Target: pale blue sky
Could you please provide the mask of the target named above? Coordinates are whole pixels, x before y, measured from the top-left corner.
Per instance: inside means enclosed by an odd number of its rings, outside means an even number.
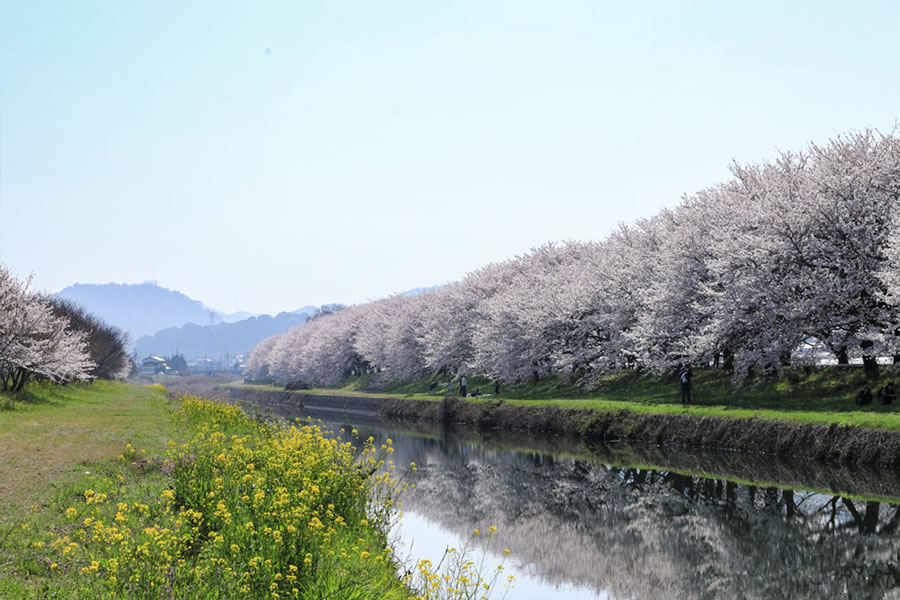
[[[333,301],[351,303],[456,279],[488,262],[503,260],[549,240],[603,238],[619,221],[632,222],[726,177],[729,161],[757,161],[850,130],[872,127],[890,131],[900,114],[900,4],[889,2],[432,2],[5,2],[0,5],[0,260],[19,276],[34,273],[36,286],[53,292],[74,282],[159,282],[222,310],[274,312]]]

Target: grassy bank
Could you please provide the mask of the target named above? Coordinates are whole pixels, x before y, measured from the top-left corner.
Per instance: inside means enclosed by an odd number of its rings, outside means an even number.
[[[559,377],[546,377],[537,382],[501,386],[500,396],[493,396],[494,383],[486,378],[470,377],[467,385],[470,391],[479,388],[486,395],[466,401],[482,404],[495,403],[499,399],[506,404],[529,406],[549,406],[607,412],[627,411],[640,414],[683,415],[776,421],[816,425],[837,425],[900,431],[900,403],[884,406],[874,403],[865,407],[856,406],[854,400],[856,392],[866,383],[874,390],[892,379],[900,383],[900,375],[891,368],[882,367],[882,377],[877,380],[868,380],[860,367],[821,367],[813,369],[786,369],[781,379],[750,382],[741,389],[735,389],[728,374],[720,370],[702,369],[696,371],[693,381],[694,402],[686,407],[679,402],[679,382],[674,374],[660,377],[625,371],[602,378],[589,391],[569,384]],[[433,375],[413,382],[395,382],[375,387],[371,376],[350,378],[338,386],[301,392],[331,394],[339,391],[344,395],[371,394],[391,398],[438,399],[442,397],[428,392],[434,382],[438,391],[447,391],[447,378]],[[261,389],[282,389],[272,386],[246,386]]]
[[[900,384],[900,373],[882,366],[882,377],[877,380],[868,380],[860,367],[819,367],[812,369],[786,369],[783,376],[776,380],[759,380],[750,382],[741,388],[735,388],[728,373],[715,369],[696,369],[693,380],[695,405],[726,405],[737,408],[788,410],[808,410],[851,411],[856,409],[853,398],[862,385],[867,384],[874,389],[892,379]],[[679,403],[679,386],[676,374],[657,376],[624,370],[601,378],[588,390],[566,382],[561,376],[547,376],[535,382],[501,385],[500,398],[519,400],[603,400],[655,405]],[[378,392],[393,396],[426,396],[432,383],[437,384],[437,392],[447,391],[447,377],[433,375],[414,381],[400,381],[379,385],[374,384],[371,375],[346,379],[341,385],[327,389],[349,392]],[[468,392],[480,388],[485,395],[493,395],[495,382],[483,377],[468,377]],[[454,381],[452,392],[458,392],[458,381]]]
[[[14,407],[0,412],[2,482],[18,482],[4,491],[0,527],[0,598],[350,598],[359,600],[410,597],[414,581],[397,579],[397,565],[384,535],[403,486],[391,473],[389,444],[378,448],[339,440],[313,426],[276,427],[247,417],[239,408],[194,397],[171,401],[159,386],[145,388],[98,382],[92,386],[34,387],[25,395],[3,400]],[[422,598],[454,597],[422,591]]]

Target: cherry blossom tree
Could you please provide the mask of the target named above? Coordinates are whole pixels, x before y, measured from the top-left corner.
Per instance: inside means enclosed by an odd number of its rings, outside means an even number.
[[[119,328],[110,325],[70,300],[54,297],[46,298],[56,315],[67,319],[70,330],[82,332],[86,339],[91,360],[94,364],[90,372],[90,377],[104,379],[125,379],[131,370],[131,363],[126,349],[128,344],[128,334]]]
[[[423,345],[422,334],[423,329],[422,314],[432,295],[427,294],[409,297],[397,295],[354,308],[354,313],[358,328],[354,338],[352,348],[367,366],[368,369],[375,372],[382,381],[416,379],[427,371],[422,349]]]
[[[22,283],[13,277],[4,266],[0,265],[0,390],[17,392],[22,390],[26,382],[33,377],[41,377],[56,381],[86,378],[95,364],[90,359],[85,333],[71,330],[67,319],[56,315],[49,302],[28,291],[30,280]]]
[[[588,385],[601,375],[629,367],[661,372],[683,363],[720,365],[733,371],[737,383],[753,373],[775,373],[793,360],[797,349],[812,340],[825,346],[843,363],[855,354],[873,369],[876,355],[900,354],[900,144],[894,132],[885,135],[869,130],[842,136],[799,152],[782,152],[771,162],[732,166],[732,178],[683,199],[679,205],[631,225],[623,225],[601,241],[544,245],[514,259],[484,267],[455,282],[413,298],[396,296],[324,316],[258,348],[251,359],[252,371],[283,379],[302,376],[321,381],[335,381],[349,373],[374,370],[388,378],[413,379],[428,371],[454,375],[467,371],[518,382],[555,372]]]
[[[814,159],[809,181],[815,198],[813,238],[816,242],[815,255],[816,279],[814,320],[819,326],[820,337],[841,355],[850,347],[858,347],[869,368],[874,367],[875,355],[898,347],[894,333],[897,329],[895,304],[880,276],[888,260],[887,250],[893,214],[900,198],[900,141],[895,136],[867,131],[838,137],[823,147],[813,145],[810,151]]]
[[[587,256],[593,249],[591,244],[568,243],[559,245],[547,244],[506,264],[502,283],[491,296],[486,296],[479,305],[480,318],[476,323],[473,336],[475,349],[474,366],[480,371],[504,380],[519,381],[531,378],[537,379],[554,370],[571,370],[578,361],[572,351],[583,332],[584,318],[592,293],[591,270],[586,268]]]
[[[369,366],[365,359],[356,349],[356,338],[359,332],[360,311],[357,306],[310,322],[311,327],[306,333],[306,342],[298,356],[301,376],[304,380],[330,385],[337,383],[346,377],[363,374],[369,370]],[[296,329],[302,330],[304,326]]]
[[[248,358],[245,368],[245,373],[247,377],[253,380],[264,380],[270,377],[270,369],[272,368],[273,350],[281,338],[287,334],[282,333],[267,338],[258,343],[253,349]]]

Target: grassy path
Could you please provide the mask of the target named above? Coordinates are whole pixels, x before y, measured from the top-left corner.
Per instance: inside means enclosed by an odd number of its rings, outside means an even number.
[[[14,410],[0,410],[0,520],[33,505],[47,505],[53,501],[55,491],[83,476],[95,461],[114,458],[122,452],[126,442],[131,442],[135,447],[158,453],[173,436],[173,423],[168,417],[168,404],[165,390],[157,387],[138,387],[112,382],[98,381],[91,385],[33,387],[24,395],[16,400]]]

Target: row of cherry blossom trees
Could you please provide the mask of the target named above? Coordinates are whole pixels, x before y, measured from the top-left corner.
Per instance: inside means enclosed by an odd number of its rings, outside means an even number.
[[[127,378],[132,368],[132,361],[128,354],[128,348],[130,339],[128,333],[119,328],[109,324],[80,305],[70,300],[58,297],[49,297],[49,301],[55,314],[67,319],[70,330],[82,332],[85,336],[92,366],[88,375],[93,378],[114,380]],[[183,356],[175,355],[166,361],[174,369],[185,369],[186,365]],[[179,359],[181,367],[177,366]]]
[[[26,382],[33,378],[43,378],[58,382],[88,377],[96,365],[91,359],[87,332],[72,329],[66,317],[58,314],[49,300],[29,290],[29,281],[18,281],[4,266],[0,264],[0,391],[21,391]]]
[[[623,225],[602,241],[548,244],[516,258],[480,269],[458,281],[413,297],[396,296],[338,311],[258,344],[248,363],[250,377],[334,383],[349,375],[375,371],[393,379],[412,379],[428,372],[477,373],[509,381],[521,381],[555,372],[587,384],[604,374],[628,367],[659,373],[683,363],[718,365],[732,371],[739,382],[752,373],[771,373],[813,354],[799,352],[812,341],[843,364],[856,355],[873,368],[877,356],[900,355],[900,137],[867,131],[839,137],[797,153],[785,152],[769,163],[732,166],[732,178],[683,199],[678,206],[631,225]]]

